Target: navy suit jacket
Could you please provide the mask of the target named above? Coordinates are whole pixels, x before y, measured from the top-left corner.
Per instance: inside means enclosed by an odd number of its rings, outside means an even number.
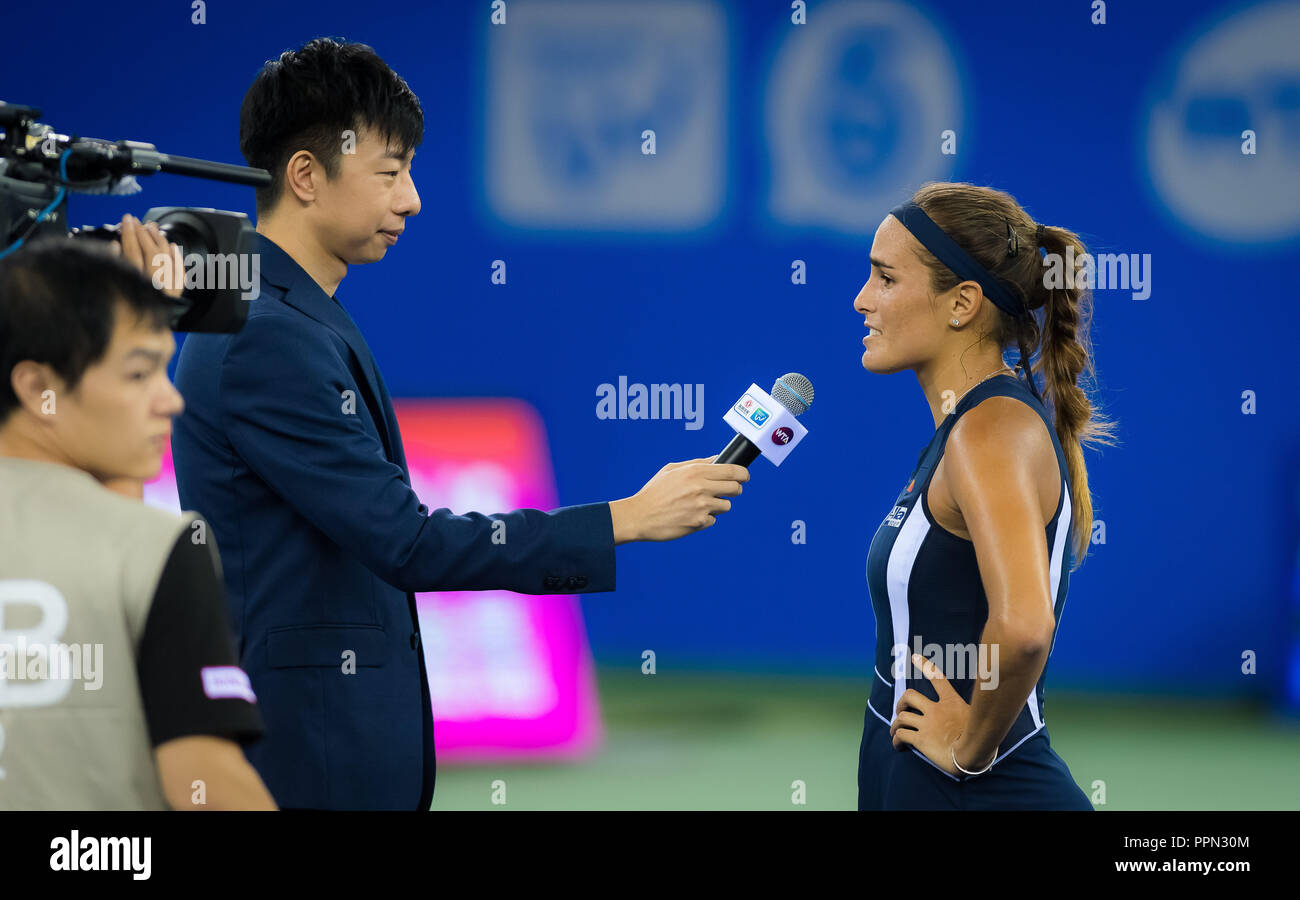
[[[431,709],[414,596],[415,591],[504,589],[529,594],[609,591],[615,588],[615,552],[608,503],[581,505],[548,512],[528,509],[490,516],[427,508],[412,490],[391,399],[369,349],[349,314],[276,244],[259,234],[261,286],[244,328],[236,334],[189,334],[183,343],[174,378],[187,406],[174,425],[172,448],[182,509],[198,511],[210,522],[219,550],[240,658],[257,696],[268,730],[246,753],[280,806],[340,809],[429,809],[436,772]],[[494,520],[505,521],[505,543],[492,542]],[[344,673],[347,650],[355,654],[355,674]]]

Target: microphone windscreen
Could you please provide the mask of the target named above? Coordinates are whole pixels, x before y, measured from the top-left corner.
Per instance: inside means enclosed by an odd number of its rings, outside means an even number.
[[[798,416],[807,410],[813,401],[814,395],[813,387],[809,379],[798,373],[787,373],[776,380],[769,394],[790,411],[793,415]]]

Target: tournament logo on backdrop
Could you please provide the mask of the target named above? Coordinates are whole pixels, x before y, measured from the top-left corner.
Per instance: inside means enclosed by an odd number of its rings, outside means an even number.
[[[609,229],[625,231],[680,231],[708,226],[720,213],[724,199],[727,104],[727,46],[724,17],[719,5],[693,0],[602,3],[546,1],[510,4],[508,25],[487,27],[484,175],[487,206],[500,220],[521,227],[544,229]]]
[[[960,79],[949,44],[921,14],[898,3],[859,3],[842,0],[811,7],[806,25],[791,27],[777,55],[767,84],[766,135],[772,153],[769,210],[773,220],[788,225],[820,227],[853,235],[871,235],[880,222],[871,210],[887,210],[901,200],[902,187],[930,180],[949,180],[957,156],[940,152],[943,132],[953,130],[956,142],[964,139]]]
[[[1262,3],[1234,13],[1198,36],[1177,60],[1163,83],[1149,113],[1146,150],[1152,185],[1171,213],[1194,231],[1222,242],[1258,244],[1286,241],[1300,235],[1300,69],[1296,38],[1300,31],[1300,3]]]

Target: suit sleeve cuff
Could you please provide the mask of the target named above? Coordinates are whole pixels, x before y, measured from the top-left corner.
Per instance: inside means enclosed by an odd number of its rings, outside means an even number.
[[[607,502],[564,507],[554,510],[550,513],[559,523],[566,560],[570,565],[570,571],[549,567],[545,573],[545,586],[548,592],[561,593],[590,593],[614,591],[616,586],[616,560],[611,511]]]

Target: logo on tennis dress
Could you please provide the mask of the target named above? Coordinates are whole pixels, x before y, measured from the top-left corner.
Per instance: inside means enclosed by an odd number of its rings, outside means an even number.
[[[900,505],[896,505],[883,523],[888,526],[898,528],[900,527],[908,512],[907,507]]]

